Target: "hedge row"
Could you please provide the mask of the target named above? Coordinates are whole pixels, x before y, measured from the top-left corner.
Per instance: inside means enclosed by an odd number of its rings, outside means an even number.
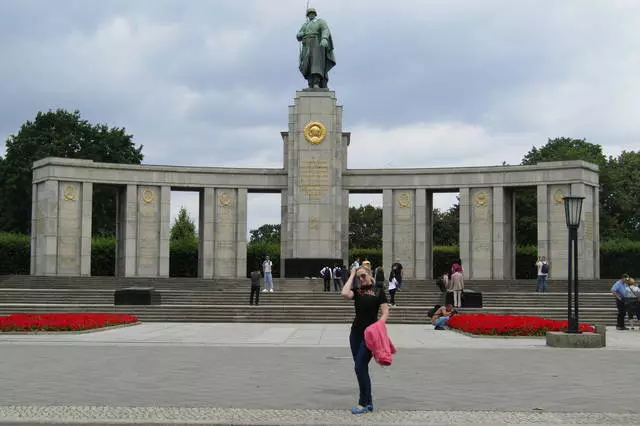
[[[628,273],[633,276],[640,276],[640,241],[605,241],[601,245],[601,278],[617,278],[623,273]],[[0,275],[13,274],[30,274],[30,237],[19,234],[0,233]],[[173,241],[170,246],[170,275],[177,277],[196,277],[198,272],[198,240]],[[115,239],[111,237],[93,238],[92,247],[92,276],[108,276],[115,274]],[[247,249],[247,272],[259,266],[265,256],[269,255],[273,263],[274,276],[278,277],[280,268],[280,246],[276,244],[250,244]],[[516,263],[517,279],[535,278],[536,271],[533,266],[537,255],[537,249],[534,245],[517,248]],[[435,246],[434,251],[434,277],[448,270],[459,257],[458,250],[456,246]],[[382,264],[382,251],[378,249],[352,249],[348,261],[352,262],[358,257],[362,260],[368,259],[374,266]]]

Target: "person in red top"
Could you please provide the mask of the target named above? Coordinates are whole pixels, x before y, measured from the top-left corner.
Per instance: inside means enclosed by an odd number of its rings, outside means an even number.
[[[379,320],[386,323],[389,315],[388,301],[383,289],[375,288],[375,282],[370,269],[362,266],[352,268],[351,273],[341,292],[342,296],[349,300],[353,300],[356,314],[351,327],[350,340],[350,345],[355,367],[355,371],[359,386],[360,393],[358,405],[351,410],[353,414],[361,414],[374,410],[371,391],[371,382],[369,374],[368,365],[372,357],[372,353],[366,346],[364,337],[365,329],[377,321],[379,310],[382,314]],[[359,288],[352,287],[356,274],[359,279]]]

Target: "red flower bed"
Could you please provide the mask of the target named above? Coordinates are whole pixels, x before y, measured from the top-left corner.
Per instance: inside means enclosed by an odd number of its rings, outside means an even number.
[[[532,316],[505,315],[493,314],[459,314],[454,316],[446,323],[449,327],[473,334],[484,335],[509,336],[543,336],[549,331],[566,331],[567,327],[567,321],[554,320]],[[579,326],[580,331],[587,332],[594,332],[595,328],[585,323],[580,323]]]
[[[0,316],[0,332],[19,332],[42,331],[79,331],[137,322],[138,318],[130,315],[106,313],[52,313],[48,314],[14,314],[6,316]]]

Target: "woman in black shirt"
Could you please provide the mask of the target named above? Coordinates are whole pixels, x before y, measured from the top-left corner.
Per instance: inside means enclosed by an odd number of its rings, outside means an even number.
[[[388,302],[384,290],[374,287],[375,282],[369,268],[363,266],[351,269],[351,273],[341,292],[342,296],[349,300],[353,299],[356,315],[351,327],[350,340],[350,345],[355,365],[355,371],[359,386],[360,392],[358,405],[352,409],[352,414],[361,414],[374,409],[372,402],[371,387],[371,382],[368,369],[368,365],[372,357],[372,353],[365,345],[364,333],[366,328],[378,320],[378,313],[380,309],[382,313],[380,320],[386,322],[389,315]],[[355,290],[352,285],[357,274],[360,284]]]

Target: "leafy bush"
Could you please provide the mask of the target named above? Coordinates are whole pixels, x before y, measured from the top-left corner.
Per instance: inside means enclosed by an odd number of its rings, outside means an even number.
[[[11,233],[0,233],[0,275],[15,274],[30,274],[30,236],[21,234]]]
[[[115,237],[95,237],[92,239],[91,256],[92,256],[91,263],[91,276],[111,276],[115,275],[115,267],[116,241]]]
[[[198,240],[193,238],[187,238],[189,239],[175,240],[170,241],[170,261],[169,274],[173,277],[198,277],[198,267],[199,245]]]

